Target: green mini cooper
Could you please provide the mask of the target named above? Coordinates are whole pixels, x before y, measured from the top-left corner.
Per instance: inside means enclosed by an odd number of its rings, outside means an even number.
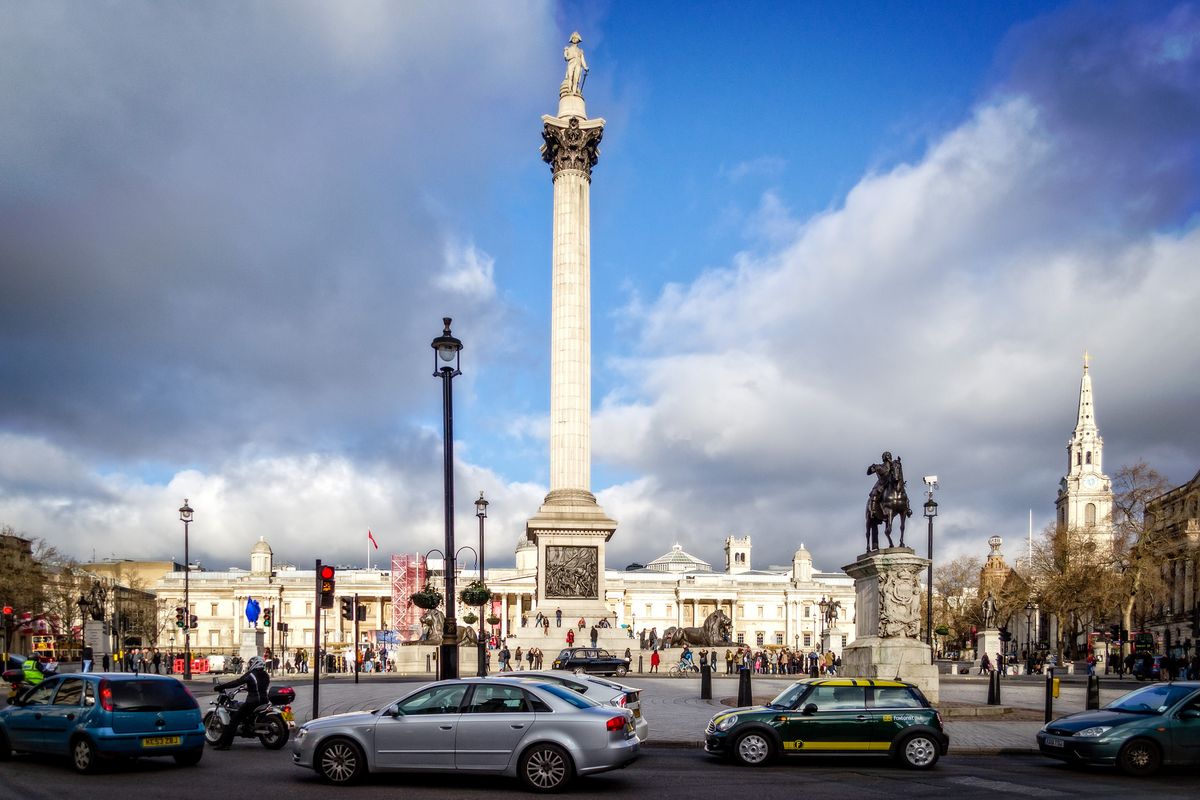
[[[708,753],[730,757],[745,766],[759,766],[779,755],[887,755],[914,769],[930,769],[947,750],[949,741],[939,714],[915,685],[897,681],[845,678],[803,679],[782,692],[768,705],[734,709],[714,716],[707,727],[705,748]]]

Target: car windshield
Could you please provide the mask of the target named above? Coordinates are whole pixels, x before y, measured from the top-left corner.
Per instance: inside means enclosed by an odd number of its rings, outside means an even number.
[[[540,684],[539,688],[563,700],[576,708],[581,708],[598,707],[602,705],[565,687],[552,684]]]
[[[113,710],[118,711],[141,711],[148,712],[188,710],[198,708],[195,700],[180,682],[173,680],[120,680],[111,682]]]
[[[785,690],[773,699],[768,705],[769,707],[782,708],[790,708],[794,707],[799,698],[808,688],[807,684],[797,683]]]
[[[1195,688],[1171,684],[1159,684],[1136,690],[1117,699],[1105,707],[1109,710],[1126,713],[1151,714],[1162,713],[1193,692]]]

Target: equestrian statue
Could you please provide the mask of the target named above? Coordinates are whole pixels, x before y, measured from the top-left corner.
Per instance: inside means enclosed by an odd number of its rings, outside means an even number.
[[[904,535],[906,518],[913,516],[906,491],[901,459],[892,457],[891,452],[883,452],[882,463],[868,466],[867,475],[876,474],[876,482],[870,493],[866,508],[866,527],[867,553],[879,549],[879,524],[884,524],[884,532],[890,547],[894,547],[892,536],[893,519],[898,515],[900,519],[900,547],[904,547]]]

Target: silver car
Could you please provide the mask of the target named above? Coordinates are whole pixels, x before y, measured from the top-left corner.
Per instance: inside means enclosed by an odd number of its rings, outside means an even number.
[[[576,776],[622,768],[636,760],[640,751],[631,711],[601,704],[560,685],[520,680],[470,678],[437,682],[419,688],[378,711],[350,713],[315,719],[302,726],[294,737],[293,763],[316,770],[328,783],[349,785],[371,772],[408,771],[492,773],[519,778],[528,789],[539,792],[558,791]]]
[[[635,732],[639,742],[645,742],[649,732],[649,725],[642,713],[640,698],[641,690],[603,677],[560,670],[524,671],[502,673],[492,677],[510,679],[540,681],[564,686],[600,703],[628,709],[633,713],[635,724]]]

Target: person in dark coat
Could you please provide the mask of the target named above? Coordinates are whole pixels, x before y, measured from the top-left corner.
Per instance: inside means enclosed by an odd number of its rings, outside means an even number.
[[[216,750],[228,750],[242,722],[253,714],[257,707],[268,702],[270,681],[270,677],[265,668],[264,660],[259,655],[249,658],[247,671],[240,677],[226,683],[214,685],[214,689],[219,691],[243,686],[247,686],[247,696],[235,712],[229,725],[223,730],[220,738],[214,746]]]

